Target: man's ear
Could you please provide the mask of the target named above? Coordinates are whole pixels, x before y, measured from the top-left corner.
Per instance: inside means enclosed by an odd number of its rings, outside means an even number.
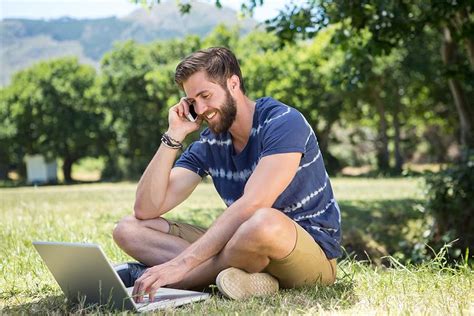
[[[238,90],[240,90],[240,81],[238,76],[236,75],[232,75],[231,77],[227,79],[227,85],[228,89],[231,93],[235,93]]]

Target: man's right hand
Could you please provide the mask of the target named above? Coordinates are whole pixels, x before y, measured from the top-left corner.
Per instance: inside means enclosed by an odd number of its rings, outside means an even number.
[[[169,127],[167,133],[169,136],[178,141],[182,142],[188,134],[198,130],[202,121],[202,120],[199,116],[194,123],[190,121],[186,117],[189,113],[189,109],[190,105],[187,100],[184,96],[177,104],[170,108],[169,113],[168,122],[169,120]]]

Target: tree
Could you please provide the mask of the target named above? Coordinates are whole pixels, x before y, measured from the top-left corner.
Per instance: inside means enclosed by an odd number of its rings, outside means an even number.
[[[460,141],[465,153],[459,163],[428,180],[429,190],[428,211],[435,219],[434,228],[436,232],[434,242],[442,240],[446,242],[456,238],[460,238],[461,253],[466,248],[472,247],[472,236],[465,231],[473,231],[473,222],[470,218],[472,199],[471,191],[474,186],[472,174],[474,143],[474,109],[472,103],[474,90],[474,21],[472,1],[383,1],[379,0],[371,1],[321,1],[311,0],[300,6],[295,5],[269,22],[270,27],[282,38],[283,42],[292,41],[297,38],[313,37],[318,31],[330,24],[340,25],[338,34],[333,40],[340,43],[358,38],[362,40],[358,51],[364,52],[359,60],[353,63],[359,70],[357,76],[366,82],[370,82],[370,74],[359,69],[367,69],[367,59],[371,65],[374,57],[386,55],[396,49],[408,49],[417,42],[420,34],[433,31],[438,33],[440,40],[440,48],[443,65],[437,66],[443,70],[441,74],[450,90],[458,117],[458,125],[460,132]],[[423,48],[416,53],[429,58],[430,52]],[[380,103],[380,93],[374,93],[375,103]],[[386,116],[380,110],[380,117]],[[439,78],[429,78],[434,81]],[[255,0],[249,2],[255,4]]]
[[[272,20],[267,21],[270,30],[275,31],[284,42],[290,42],[300,38],[312,37],[320,30],[331,24],[340,24],[339,35],[335,37],[335,41],[343,41],[362,34],[369,34],[369,40],[364,43],[364,51],[369,56],[376,56],[388,53],[394,48],[405,48],[415,43],[419,35],[428,29],[436,30],[442,39],[441,49],[444,65],[444,75],[447,80],[459,118],[460,138],[461,144],[468,149],[474,148],[474,110],[471,102],[473,90],[474,50],[474,22],[472,10],[472,3],[468,1],[429,2],[425,1],[345,1],[341,0],[331,1],[322,1],[310,0],[301,5],[294,4],[288,7]],[[247,2],[250,8],[260,5],[263,1],[252,0]]]
[[[1,124],[0,135],[0,180],[6,180],[8,177],[8,172],[11,165],[15,163],[16,158],[15,153],[18,149],[18,147],[14,141],[14,136],[16,132],[16,128],[8,114],[8,107],[6,95],[6,89],[0,89],[0,120]]]
[[[327,169],[333,173],[339,170],[341,166],[336,158],[331,154],[329,147],[332,128],[339,119],[345,102],[345,94],[340,88],[337,70],[340,66],[342,53],[337,47],[330,46],[331,30],[327,30],[318,35],[312,43],[300,43],[277,50],[267,50],[263,49],[244,59],[243,68],[244,77],[252,98],[269,95],[285,103],[295,107],[305,116],[317,135],[320,147],[326,162]],[[251,38],[255,40],[255,34]]]
[[[474,110],[469,102],[474,92],[472,88],[474,63],[473,24],[472,5],[467,1],[437,2],[415,1],[406,2],[381,0],[348,2],[340,0],[334,1],[309,0],[304,2],[291,2],[272,19],[266,21],[267,29],[278,36],[281,47],[293,43],[298,40],[312,38],[330,25],[335,26],[336,30],[331,43],[346,47],[346,69],[342,68],[350,89],[350,82],[355,81],[363,82],[368,78],[365,74],[370,73],[373,58],[389,54],[392,49],[405,49],[415,46],[420,49],[417,53],[427,56],[433,51],[427,51],[416,42],[428,31],[434,31],[443,36],[442,46],[444,67],[440,64],[430,66],[444,69],[437,74],[444,79],[451,92],[459,118],[460,142],[466,149],[473,148],[472,131]],[[256,7],[263,5],[264,0],[248,0],[240,2],[243,14],[251,14]],[[192,4],[185,2],[179,2],[183,14],[191,12]],[[380,160],[387,160],[386,154],[380,154]],[[216,7],[221,7],[220,0],[215,0]],[[401,163],[399,152],[396,165]],[[161,2],[158,0],[150,0],[146,3]],[[464,47],[465,53],[461,52],[460,47]],[[380,118],[382,126],[385,118]],[[387,136],[382,143],[389,141]],[[385,145],[379,148],[382,153]],[[387,165],[384,161],[381,165]]]
[[[179,100],[180,92],[174,81],[174,68],[179,59],[199,48],[199,39],[193,36],[182,40],[173,40],[144,45],[129,41],[118,45],[102,59],[98,95],[100,95],[102,106],[106,108],[109,114],[108,122],[115,134],[115,145],[111,146],[107,166],[109,170],[105,173],[111,176],[117,176],[118,172],[127,177],[135,177],[143,173],[149,161],[160,144],[160,137],[167,127],[167,118],[168,108]],[[118,160],[121,156],[125,159],[121,167]]]
[[[95,78],[95,70],[89,66],[80,65],[76,58],[62,58],[37,64],[14,75],[12,82],[5,90],[4,102],[8,110],[7,121],[15,127],[14,134],[14,143],[21,148],[22,154],[42,154],[50,160],[60,156],[63,160],[62,169],[66,183],[72,181],[71,173],[72,165],[82,157],[98,155],[101,151],[101,142],[104,136],[101,130],[104,114],[87,95],[88,91],[92,86]]]
[[[237,46],[240,38],[239,29],[237,25],[231,29],[227,28],[224,24],[218,24],[214,29],[204,40],[201,46],[204,47],[219,46],[226,47],[234,51]]]

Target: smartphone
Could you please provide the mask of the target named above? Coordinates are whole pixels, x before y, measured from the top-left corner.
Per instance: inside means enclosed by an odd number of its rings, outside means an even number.
[[[189,106],[189,114],[187,115],[187,119],[192,122],[195,122],[198,116],[196,112],[195,113],[194,104],[195,103],[188,101],[187,102]]]

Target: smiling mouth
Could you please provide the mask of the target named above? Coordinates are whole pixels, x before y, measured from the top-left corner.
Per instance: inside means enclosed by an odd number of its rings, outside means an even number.
[[[209,113],[204,116],[207,118],[207,120],[211,120],[217,113],[217,111],[215,111],[210,113]]]

